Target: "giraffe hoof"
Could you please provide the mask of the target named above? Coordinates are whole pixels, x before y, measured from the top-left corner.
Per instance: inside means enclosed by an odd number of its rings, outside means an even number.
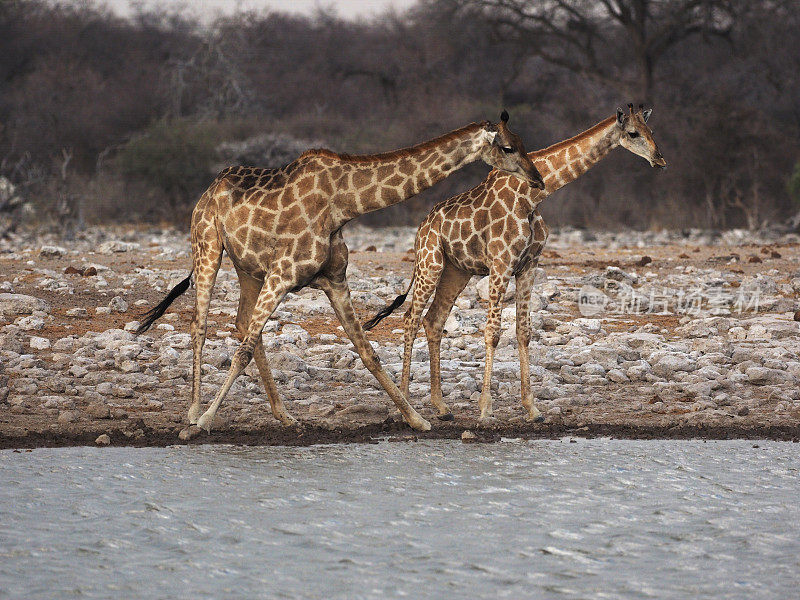
[[[285,427],[295,427],[299,426],[299,422],[294,417],[287,413],[277,417]]]
[[[438,415],[438,419],[442,421],[453,421],[455,416],[451,413],[453,412],[449,412],[444,414]]]
[[[205,412],[198,420],[196,425],[201,429],[205,430],[209,435],[211,431],[211,424],[212,418],[208,416]]]
[[[544,421],[544,417],[538,409],[534,407],[525,417],[527,421],[535,423],[540,423]]]
[[[418,416],[413,422],[408,422],[409,425],[414,429],[421,431],[428,431],[431,429],[431,425],[428,421],[423,418]]]
[[[200,415],[200,406],[198,405],[197,407],[191,406],[188,412],[188,419],[191,425],[196,425]]]
[[[199,436],[203,432],[197,425],[191,425],[181,430],[178,436],[181,441],[188,441],[193,439]]]

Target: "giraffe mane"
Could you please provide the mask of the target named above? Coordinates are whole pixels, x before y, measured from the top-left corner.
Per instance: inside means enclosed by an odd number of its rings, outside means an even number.
[[[465,133],[476,130],[486,125],[482,123],[473,123],[419,144],[391,151],[373,154],[356,155],[344,153],[337,153],[327,149],[310,149],[304,152],[299,158],[318,156],[332,158],[355,163],[366,163],[376,161],[388,161],[395,160],[421,152],[434,149],[445,143],[461,138]]]
[[[598,123],[589,129],[582,132],[574,136],[556,143],[548,147],[528,153],[529,158],[533,159],[542,157],[561,150],[572,145],[581,138],[591,136],[610,125],[616,120],[616,116],[612,116]]]

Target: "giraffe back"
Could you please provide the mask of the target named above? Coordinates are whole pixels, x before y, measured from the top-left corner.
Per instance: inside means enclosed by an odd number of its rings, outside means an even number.
[[[420,227],[417,235],[416,249],[418,256],[420,248],[440,246],[447,260],[460,269],[476,275],[488,275],[493,260],[505,260],[517,271],[518,266],[540,254],[547,237],[547,230],[541,216],[535,208],[546,195],[544,191],[533,188],[519,178],[494,170],[485,180],[470,190],[447,199],[435,205]]]

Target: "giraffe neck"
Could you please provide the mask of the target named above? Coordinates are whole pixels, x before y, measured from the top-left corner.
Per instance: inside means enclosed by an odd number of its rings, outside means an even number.
[[[387,153],[362,156],[336,155],[338,159],[350,174],[349,186],[335,194],[332,201],[339,214],[342,224],[358,216],[399,203],[434,185],[455,171],[480,158],[484,145],[484,126],[474,123],[419,145]]]
[[[620,143],[616,125],[616,117],[610,117],[578,135],[544,149],[529,154],[530,158],[534,160],[544,179],[547,195],[570,183],[585,173],[602,159]]]

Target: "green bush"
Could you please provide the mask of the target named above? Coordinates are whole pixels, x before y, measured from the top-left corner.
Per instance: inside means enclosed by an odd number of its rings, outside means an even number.
[[[128,142],[119,152],[114,163],[127,181],[162,192],[166,200],[173,206],[195,202],[212,178],[210,170],[215,158],[215,147],[220,141],[221,128],[216,122],[160,121],[151,126],[140,136]]]

